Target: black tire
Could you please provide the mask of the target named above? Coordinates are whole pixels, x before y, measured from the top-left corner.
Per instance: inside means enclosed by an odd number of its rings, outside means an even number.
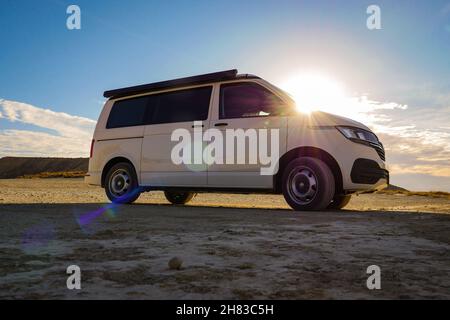
[[[333,199],[330,204],[329,203],[328,209],[336,209],[338,210],[344,208],[349,202],[351,198],[351,195],[335,195]]]
[[[308,157],[303,157],[292,160],[287,166],[283,172],[282,181],[282,192],[287,203],[296,211],[314,211],[326,209],[332,200],[335,192],[335,179],[329,167],[324,162],[319,159]]]
[[[105,191],[107,196],[112,203],[130,204],[137,200],[141,192],[138,182],[136,173],[134,167],[130,163],[122,162],[124,163],[119,163],[113,166],[108,172],[105,179]]]
[[[185,192],[169,191],[165,191],[164,194],[167,200],[171,203],[177,205],[182,205],[187,203],[192,200],[196,193],[190,192]]]

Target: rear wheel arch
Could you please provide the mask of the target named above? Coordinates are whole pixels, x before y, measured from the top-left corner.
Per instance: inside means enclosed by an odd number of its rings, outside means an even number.
[[[324,150],[319,148],[306,146],[307,147],[299,147],[291,150],[286,153],[280,158],[279,165],[279,169],[277,173],[274,177],[274,189],[276,193],[281,193],[282,189],[282,178],[284,170],[291,161],[297,158],[305,157],[309,157],[316,158],[322,160],[326,164],[327,164],[333,174],[335,182],[335,190],[336,194],[343,193],[343,182],[342,173],[337,161],[334,158],[334,157]]]
[[[133,163],[128,159],[124,157],[117,157],[110,159],[105,165],[102,171],[101,182],[101,186],[104,187],[105,187],[105,180],[108,173],[111,168],[115,165],[119,163],[128,163],[133,167],[135,175],[139,181],[139,179],[137,175],[136,169]]]

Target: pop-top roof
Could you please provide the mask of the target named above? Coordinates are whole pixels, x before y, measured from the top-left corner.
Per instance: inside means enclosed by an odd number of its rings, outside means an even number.
[[[205,83],[215,82],[235,79],[244,77],[245,78],[256,77],[251,75],[238,75],[237,69],[228,70],[217,72],[182,78],[172,80],[164,81],[141,85],[117,89],[106,91],[104,93],[104,98],[115,98],[127,96],[137,94],[150,92],[165,89]]]

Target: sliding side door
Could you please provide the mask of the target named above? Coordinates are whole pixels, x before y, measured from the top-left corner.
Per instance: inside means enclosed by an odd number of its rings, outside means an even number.
[[[180,129],[189,133],[193,142],[194,130],[194,121],[202,121],[202,125],[207,127],[208,116],[210,105],[213,86],[209,86],[194,87],[182,89],[151,95],[150,111],[148,116],[150,124],[145,127],[142,147],[141,174],[142,184],[149,186],[167,186],[171,187],[186,186],[206,186],[207,182],[207,168],[203,165],[175,164],[171,156],[172,150],[180,141],[171,141],[172,134],[175,130]],[[193,143],[191,145],[191,152],[193,152]]]

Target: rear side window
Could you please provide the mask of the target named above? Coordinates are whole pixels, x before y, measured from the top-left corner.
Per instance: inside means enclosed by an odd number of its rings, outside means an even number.
[[[220,119],[233,118],[258,117],[282,115],[287,111],[287,106],[280,98],[265,88],[255,83],[234,83],[230,84],[221,85],[220,98]]]
[[[149,102],[149,96],[145,97],[140,97],[131,99],[123,100],[115,102],[111,110],[107,123],[107,128],[116,128],[143,125],[148,102]]]
[[[183,90],[170,92],[157,95],[158,99],[156,110],[154,110],[151,123],[154,124],[182,122],[201,120],[207,120],[212,89],[212,85],[207,87],[205,87]]]

